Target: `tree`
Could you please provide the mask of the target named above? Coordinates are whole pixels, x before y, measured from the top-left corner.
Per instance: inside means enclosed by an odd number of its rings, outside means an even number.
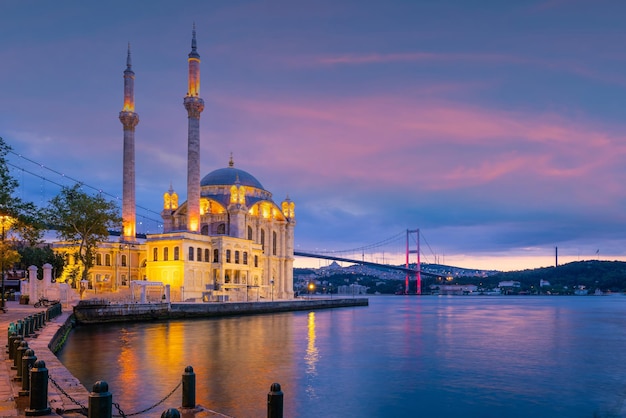
[[[122,220],[118,208],[114,202],[108,201],[100,195],[92,196],[82,191],[79,184],[72,187],[64,187],[58,195],[49,201],[49,205],[46,210],[46,219],[51,228],[56,229],[59,239],[78,246],[74,255],[83,266],[82,279],[87,280],[90,269],[93,265],[96,251],[100,242],[105,242],[108,238],[110,229],[120,228]]]

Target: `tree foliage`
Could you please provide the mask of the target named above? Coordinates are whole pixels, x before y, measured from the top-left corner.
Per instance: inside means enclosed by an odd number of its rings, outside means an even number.
[[[82,191],[79,184],[72,187],[64,187],[58,195],[51,199],[46,210],[46,218],[49,225],[57,231],[58,237],[62,240],[77,246],[77,250],[74,254],[83,266],[83,279],[87,279],[90,268],[94,265],[95,253],[99,243],[107,240],[111,229],[119,228],[122,220],[119,214],[118,208],[115,203],[105,199],[100,195],[92,196]]]

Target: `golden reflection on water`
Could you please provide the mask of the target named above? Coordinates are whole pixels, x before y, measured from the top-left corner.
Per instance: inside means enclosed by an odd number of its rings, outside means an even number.
[[[314,378],[317,374],[317,364],[319,360],[319,351],[316,345],[316,333],[315,312],[309,312],[308,316],[307,327],[308,332],[307,335],[307,345],[304,359],[307,366],[306,368],[307,382],[306,391],[309,397],[317,397],[314,385],[312,385],[310,379]]]

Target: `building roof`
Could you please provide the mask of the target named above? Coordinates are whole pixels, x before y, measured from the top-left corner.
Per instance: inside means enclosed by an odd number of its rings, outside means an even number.
[[[238,180],[240,185],[257,188],[263,190],[265,190],[261,183],[253,176],[246,171],[230,166],[228,167],[215,170],[206,175],[201,181],[201,187],[208,186],[230,186],[236,184]]]

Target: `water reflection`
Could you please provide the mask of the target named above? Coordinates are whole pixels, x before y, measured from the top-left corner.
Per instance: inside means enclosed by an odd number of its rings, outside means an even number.
[[[306,368],[307,381],[306,392],[309,398],[316,398],[317,396],[315,389],[314,379],[317,374],[316,365],[319,360],[319,353],[316,342],[315,312],[309,312],[307,326],[308,333],[307,334],[307,344],[306,353],[304,359],[307,367]]]

